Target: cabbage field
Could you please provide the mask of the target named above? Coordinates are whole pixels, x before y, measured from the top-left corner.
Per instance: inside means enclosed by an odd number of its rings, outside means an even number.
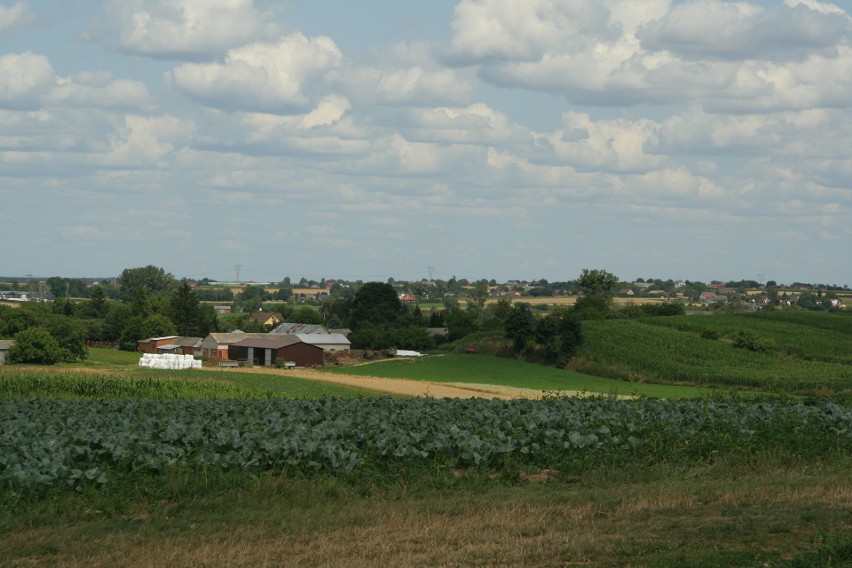
[[[278,471],[295,475],[388,476],[466,469],[498,473],[550,470],[566,476],[603,467],[642,467],[656,463],[693,465],[721,460],[746,461],[768,456],[792,461],[827,460],[852,454],[852,409],[828,402],[815,403],[623,400],[605,399],[515,400],[355,399],[330,398],[318,400],[110,400],[0,400],[0,487],[20,495],[34,495],[53,488],[81,489],[88,486],[109,485],[127,477],[160,475],[177,468],[201,473],[215,471],[253,472]]]

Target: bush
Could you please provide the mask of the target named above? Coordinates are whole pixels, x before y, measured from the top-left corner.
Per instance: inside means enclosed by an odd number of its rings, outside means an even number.
[[[770,339],[761,337],[752,330],[741,330],[734,341],[732,346],[755,352],[766,353],[773,351],[775,348],[774,342]]]
[[[15,335],[15,343],[9,350],[8,357],[9,363],[51,365],[64,360],[72,359],[71,354],[60,347],[55,338],[46,330],[42,328],[35,327],[22,331]]]

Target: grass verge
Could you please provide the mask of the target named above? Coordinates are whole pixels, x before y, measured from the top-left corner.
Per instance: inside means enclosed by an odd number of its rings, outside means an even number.
[[[25,507],[5,508],[0,514],[0,566],[285,566],[562,566],[578,564],[593,566],[843,566],[852,561],[852,487],[846,464],[814,464],[791,467],[763,462],[742,470],[725,466],[679,468],[663,465],[640,471],[596,471],[568,480],[485,477],[458,472],[375,485],[328,478],[299,479],[270,474],[238,480],[205,479],[176,473],[159,480],[156,492],[141,498],[130,485],[115,492],[77,495],[66,494]]]

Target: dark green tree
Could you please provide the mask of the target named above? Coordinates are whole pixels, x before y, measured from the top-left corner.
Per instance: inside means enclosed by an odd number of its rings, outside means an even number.
[[[519,303],[514,305],[511,311],[507,317],[504,326],[506,337],[512,341],[515,354],[523,350],[534,341],[534,337],[536,321],[529,305],[525,303]]]
[[[352,301],[351,309],[348,315],[349,325],[353,330],[366,324],[390,325],[398,323],[403,315],[403,307],[393,286],[386,283],[376,282],[368,282],[359,288]]]
[[[188,282],[185,281],[174,289],[170,296],[168,315],[175,326],[179,335],[188,336],[201,335],[202,324],[201,317],[200,302],[195,292]]]
[[[604,270],[596,269],[586,269],[584,268],[575,282],[587,296],[604,296],[609,294],[618,284],[618,278],[614,275]]]
[[[55,338],[45,329],[38,327],[34,327],[21,331],[14,336],[15,344],[9,349],[8,358],[9,363],[52,365],[65,359],[68,355],[59,345]]]
[[[147,266],[135,268],[127,268],[123,270],[118,280],[122,293],[122,297],[126,300],[131,300],[137,295],[140,289],[145,289],[148,294],[168,293],[175,284],[174,276],[163,269],[152,265]]]
[[[108,310],[106,303],[106,295],[103,287],[99,285],[96,285],[92,287],[89,303],[88,305],[91,315],[96,318],[104,318]]]

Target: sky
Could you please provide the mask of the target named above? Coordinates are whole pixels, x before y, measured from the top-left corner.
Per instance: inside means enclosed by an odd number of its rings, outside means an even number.
[[[852,2],[807,0],[642,0],[361,0],[0,0],[0,276],[116,276],[125,268],[154,264],[180,277],[266,281],[320,277],[370,280],[435,278],[572,280],[585,268],[606,269],[622,278],[852,283]]]

